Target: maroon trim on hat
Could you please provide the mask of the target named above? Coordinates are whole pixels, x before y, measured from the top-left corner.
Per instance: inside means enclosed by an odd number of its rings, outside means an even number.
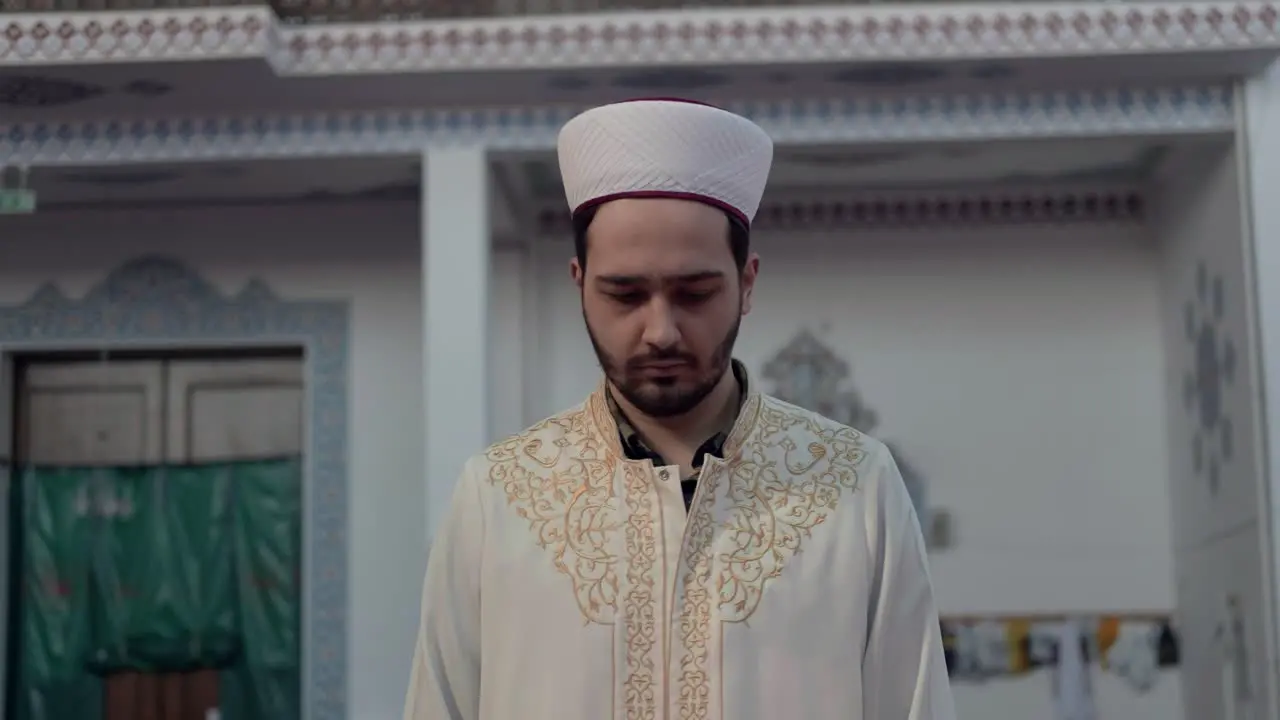
[[[591,199],[581,204],[573,210],[572,215],[576,216],[581,212],[594,208],[611,201],[621,199],[675,199],[701,203],[721,210],[729,214],[749,228],[751,224],[750,220],[743,211],[719,199],[696,193],[652,190],[638,190],[614,193]]]
[[[621,101],[617,104],[643,102],[663,102],[680,103],[703,106],[715,109],[723,109],[710,103],[685,98],[671,97],[641,97],[639,98],[634,98]]]

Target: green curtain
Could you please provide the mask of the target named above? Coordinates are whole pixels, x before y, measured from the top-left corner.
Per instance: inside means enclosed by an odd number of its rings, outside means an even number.
[[[224,672],[221,679],[221,702],[224,720],[299,720],[301,716],[301,519],[302,511],[301,474],[299,466],[262,463],[240,466],[235,481],[236,497],[233,528],[237,602],[243,641],[241,661]]]
[[[172,672],[202,669],[221,669],[220,702],[226,720],[293,720],[300,717],[300,567],[301,463],[296,459],[269,461],[127,468],[25,468],[20,484],[23,509],[18,538],[22,583],[18,614],[20,628],[18,720],[97,719],[102,711],[101,677],[119,671]]]
[[[73,717],[94,720],[101,716],[101,681],[86,671],[83,662],[90,652],[91,615],[88,601],[93,542],[92,525],[85,517],[93,477],[81,470],[49,469],[24,473],[20,479],[21,507],[19,590],[18,598],[19,632],[18,686],[15,690],[18,720],[50,720]]]

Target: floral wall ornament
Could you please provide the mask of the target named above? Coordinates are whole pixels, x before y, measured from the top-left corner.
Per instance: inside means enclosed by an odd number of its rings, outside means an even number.
[[[775,356],[765,363],[761,376],[774,384],[773,394],[780,399],[820,414],[869,434],[878,426],[878,413],[868,405],[855,387],[845,385],[852,378],[850,366],[808,329],[802,329]],[[899,446],[891,441],[885,441],[899,468],[929,544],[936,545],[935,538],[942,534],[927,501],[927,482],[921,473],[907,461]]]
[[[1238,360],[1236,347],[1223,324],[1226,313],[1226,291],[1222,277],[1211,272],[1203,261],[1196,266],[1193,294],[1184,304],[1184,322],[1185,338],[1190,347],[1191,367],[1186,370],[1183,380],[1183,400],[1193,422],[1191,442],[1191,460],[1195,474],[1205,480],[1211,494],[1216,495],[1219,488],[1223,466],[1232,460],[1234,452],[1234,427],[1224,399],[1226,389],[1234,383]]]

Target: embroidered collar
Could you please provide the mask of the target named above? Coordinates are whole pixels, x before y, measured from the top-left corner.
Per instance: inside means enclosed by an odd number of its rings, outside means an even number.
[[[646,444],[639,433],[629,421],[606,386],[605,395],[609,410],[617,426],[622,450],[627,458],[633,460],[649,460],[659,466],[667,464],[664,458]],[[707,456],[723,458],[723,450],[733,426],[733,420],[726,427],[717,432],[701,444],[695,452],[692,462],[693,474],[688,480],[696,479]],[[731,362],[731,367],[739,386],[738,409],[733,415],[734,419],[745,405],[748,394],[748,374],[744,365],[735,359]]]

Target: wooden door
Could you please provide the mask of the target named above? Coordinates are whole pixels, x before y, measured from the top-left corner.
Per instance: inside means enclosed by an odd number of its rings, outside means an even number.
[[[265,359],[222,361],[175,361],[170,364],[167,387],[167,415],[166,460],[175,463],[202,462],[294,456],[301,454],[303,442],[303,369],[301,359]]]
[[[108,363],[77,363],[32,365],[25,368],[19,391],[17,459],[25,463],[65,465],[104,465],[157,463],[163,461],[165,384],[163,363],[158,362],[112,362]]]
[[[303,443],[303,370],[301,360],[162,361],[41,364],[26,367],[19,386],[17,456],[21,461],[40,464],[99,465],[178,463],[275,457],[300,454]],[[218,708],[218,673],[208,671],[185,673],[119,673],[106,679],[103,720],[207,720]]]

